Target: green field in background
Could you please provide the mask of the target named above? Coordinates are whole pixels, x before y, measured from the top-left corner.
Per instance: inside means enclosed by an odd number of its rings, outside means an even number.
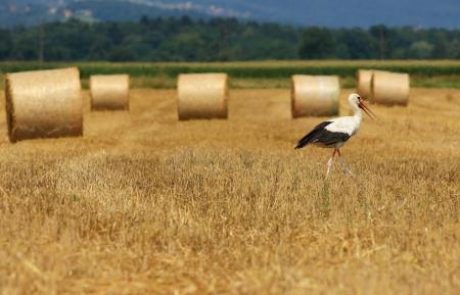
[[[68,66],[77,66],[80,70],[84,88],[87,87],[87,78],[94,74],[105,74],[128,73],[132,78],[132,87],[171,88],[175,87],[177,75],[182,73],[223,72],[228,73],[231,78],[231,86],[235,88],[284,88],[290,86],[289,77],[295,74],[320,75],[337,75],[341,77],[342,87],[350,88],[356,85],[355,74],[358,69],[375,69],[399,72],[408,72],[411,76],[412,86],[416,87],[445,88],[460,88],[460,61],[267,61],[263,62],[238,62],[206,63],[119,63],[97,62],[69,63],[0,62],[0,75],[10,72],[67,67]]]

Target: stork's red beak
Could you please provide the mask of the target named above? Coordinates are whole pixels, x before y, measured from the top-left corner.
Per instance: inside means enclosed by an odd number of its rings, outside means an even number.
[[[359,99],[359,103],[358,105],[371,119],[375,119],[376,117],[376,116],[372,111],[367,105],[362,98],[360,101]]]

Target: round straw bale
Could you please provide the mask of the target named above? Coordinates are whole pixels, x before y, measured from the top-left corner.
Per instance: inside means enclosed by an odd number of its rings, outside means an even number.
[[[356,76],[357,84],[357,88],[356,90],[359,95],[366,98],[370,98],[371,94],[371,78],[372,80],[373,71],[371,70],[358,70]]]
[[[309,116],[332,116],[338,114],[339,106],[340,85],[338,76],[316,76],[294,75],[291,81],[291,106],[293,119],[294,118]]]
[[[129,110],[129,87],[130,89],[129,75],[125,75],[94,75],[90,77],[91,106],[91,110]]]
[[[374,71],[372,76],[371,83],[371,101],[375,103],[387,105],[407,105],[409,101],[410,87],[410,78],[408,74],[404,73],[395,73],[378,71]]]
[[[8,133],[11,142],[15,142],[20,140],[38,138],[52,138],[68,136],[81,136],[83,132],[83,121],[81,87],[78,68],[69,68],[67,69],[50,70],[26,72],[7,74],[5,84],[6,106]]]
[[[228,116],[228,78],[227,74],[217,73],[209,73],[207,74],[181,74],[178,78],[178,110],[179,120],[198,119],[210,119],[215,118],[226,119]]]

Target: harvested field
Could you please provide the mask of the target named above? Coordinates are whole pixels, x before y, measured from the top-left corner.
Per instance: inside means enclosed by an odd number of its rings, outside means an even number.
[[[285,89],[231,90],[228,120],[178,122],[175,90],[132,90],[130,112],[90,112],[89,95],[85,92],[85,137],[26,141],[15,144],[8,143],[5,112],[0,117],[0,294],[51,294],[74,293],[129,294],[200,294],[223,293],[278,294],[321,294],[325,292],[345,294],[454,294],[460,286],[460,90],[414,89],[408,107],[372,106],[380,121],[364,120],[361,132],[342,149],[344,155],[358,177],[356,182],[336,168],[329,183],[323,181],[329,150],[309,148],[299,151],[293,149],[297,140],[322,119],[314,118],[291,120],[289,90]],[[346,98],[349,91],[343,91],[341,98],[341,113],[348,113]]]

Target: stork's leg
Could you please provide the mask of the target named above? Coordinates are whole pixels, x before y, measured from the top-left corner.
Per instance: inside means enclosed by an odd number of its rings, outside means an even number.
[[[329,175],[332,168],[335,155],[337,153],[338,149],[334,149],[332,156],[328,161],[327,163],[327,167],[326,178],[327,179]]]
[[[341,153],[339,149],[337,149],[338,154],[339,158],[339,163],[341,166],[344,172],[350,174],[351,176],[355,176],[354,175],[352,171],[346,163],[341,156]]]

